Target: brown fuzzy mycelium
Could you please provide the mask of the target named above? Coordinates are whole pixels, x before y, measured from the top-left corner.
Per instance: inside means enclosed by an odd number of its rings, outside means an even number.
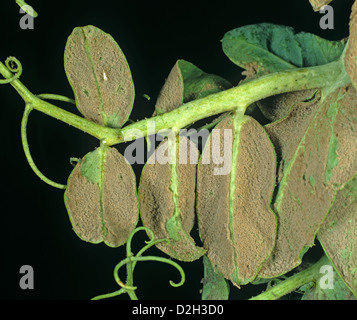
[[[316,90],[312,89],[310,90],[305,90],[280,94],[269,97],[259,101],[257,101],[257,105],[265,117],[271,121],[276,121],[283,118],[287,116],[292,108],[297,104],[305,101],[310,99],[314,94]]]
[[[337,189],[341,188],[357,172],[357,123],[356,92],[353,86],[342,88],[336,90],[321,101],[319,107],[307,126],[303,125],[305,132],[297,133],[300,139],[293,153],[287,151],[284,156],[284,166],[282,170],[283,175],[275,198],[274,209],[278,215],[279,221],[276,246],[271,257],[264,265],[258,276],[265,278],[276,277],[289,271],[301,263],[302,256],[307,249],[314,245],[315,236],[330,207]],[[281,145],[289,143],[285,138],[286,130],[282,129],[285,125],[283,120],[275,125],[275,139]],[[282,130],[278,129],[280,123]]]
[[[234,270],[234,250],[231,239],[229,227],[230,227],[229,213],[230,179],[230,174],[222,175],[213,175],[214,167],[220,167],[212,162],[212,150],[219,150],[223,161],[227,163],[232,161],[229,154],[223,154],[223,133],[221,139],[209,139],[206,143],[201,159],[198,166],[197,195],[197,210],[199,229],[200,235],[207,250],[207,254],[215,270],[220,272],[225,278],[229,278]],[[231,117],[227,117],[216,126],[215,129],[222,129],[233,130],[233,123]],[[203,160],[208,154],[209,163],[204,164]],[[211,144],[207,145],[208,141]],[[232,151],[232,144],[230,148]]]
[[[165,113],[171,111],[175,109],[183,104],[184,89],[184,85],[182,75],[177,61],[171,71],[162,88],[160,92],[155,106],[155,110],[154,115]]]
[[[318,238],[322,245],[327,255],[331,259],[339,273],[345,282],[354,293],[357,296],[357,224],[357,177],[353,180],[352,180],[341,190],[337,194],[333,204],[329,212],[318,233]]]
[[[152,230],[156,239],[168,239],[169,242],[158,243],[157,247],[164,252],[174,258],[184,261],[192,261],[197,259],[204,253],[203,249],[196,246],[194,240],[190,235],[194,222],[195,209],[196,163],[190,163],[190,154],[195,152],[198,156],[198,151],[195,145],[185,137],[180,136],[179,143],[176,143],[176,164],[172,164],[168,163],[162,164],[163,161],[157,159],[159,150],[164,150],[161,154],[167,157],[169,150],[168,141],[164,140],[155,151],[144,167],[141,176],[139,190],[140,212],[141,219],[144,226]],[[177,191],[178,191],[177,198],[178,202],[173,201],[175,196],[172,184],[176,178],[178,182]],[[180,150],[186,151],[186,163],[180,162]],[[172,223],[168,226],[169,219]],[[173,175],[177,176],[173,181]],[[174,173],[172,170],[175,165]]]
[[[357,89],[357,1],[355,1],[352,7],[352,10],[350,18],[350,29],[349,27],[350,32],[348,40],[348,47],[345,55],[344,62],[346,71],[348,74],[354,87]]]
[[[282,178],[284,166],[288,164],[289,160],[292,158],[295,151],[316,112],[320,105],[320,101],[321,93],[317,91],[315,99],[313,101],[296,103],[289,111],[288,115],[267,125],[264,127],[268,134],[275,148],[277,155],[277,159],[279,164],[278,169],[278,182]],[[301,96],[298,92],[297,92],[297,102]]]
[[[131,111],[133,102],[134,90],[131,73],[124,55],[114,39],[108,34],[93,26],[76,27],[67,41],[65,52],[65,68],[67,76],[75,94],[76,104],[80,112],[88,119],[102,125],[113,127],[121,127],[127,119]]]
[[[100,192],[98,186],[85,178],[81,173],[81,166],[82,160],[73,170],[68,180],[67,188],[65,194],[65,202],[73,229],[80,239],[93,243],[98,243],[103,241],[102,226],[100,211]]]
[[[108,246],[117,247],[125,243],[138,222],[138,204],[136,190],[136,185],[134,172],[123,156],[114,148],[105,147],[103,151],[104,155],[95,159],[91,165],[100,168],[100,181],[94,182],[87,174],[83,172],[83,164],[86,160],[87,154],[76,166],[69,177],[67,188],[65,194],[65,202],[73,228],[77,235],[83,240],[94,243],[98,243],[104,241]]]
[[[103,217],[103,223],[107,231],[104,242],[110,246],[116,247],[126,242],[130,234],[136,226],[138,219],[138,205],[135,175],[131,166],[121,154],[114,148],[109,148],[106,155],[103,179],[104,182],[102,195]]]
[[[220,139],[205,148],[202,158],[213,150],[220,150],[221,157],[225,157],[225,161],[232,161],[229,155],[222,155],[224,143],[224,129],[233,130],[234,139],[239,139],[237,160],[231,164],[235,167],[235,175],[231,172],[225,175],[213,175],[213,169],[217,165],[213,163],[205,164],[200,160],[198,172],[197,201],[197,210],[200,234],[203,240],[208,256],[216,270],[226,278],[231,280],[237,286],[253,281],[263,263],[269,256],[275,243],[276,217],[270,207],[271,196],[275,185],[275,155],[273,147],[266,133],[255,119],[244,116],[237,128],[234,123],[234,118],[228,117],[221,122],[215,129],[220,129]]]

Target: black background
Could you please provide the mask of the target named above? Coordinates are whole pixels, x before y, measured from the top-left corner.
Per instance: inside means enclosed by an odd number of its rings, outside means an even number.
[[[10,55],[18,57],[24,67],[21,81],[34,93],[55,93],[73,97],[72,91],[67,81],[63,66],[63,54],[66,40],[74,27],[90,24],[97,26],[114,37],[125,54],[131,69],[136,91],[136,100],[131,118],[135,120],[151,116],[157,95],[174,63],[181,58],[190,61],[205,71],[223,76],[235,85],[240,81],[242,70],[230,62],[222,52],[220,42],[225,32],[244,25],[267,22],[292,26],[298,31],[311,32],[330,40],[337,40],[348,36],[348,20],[353,0],[331,2],[334,9],[334,30],[320,30],[319,23],[322,15],[313,11],[307,0],[235,1],[192,1],[188,2],[150,1],[120,1],[106,0],[96,1],[72,0],[50,1],[28,0],[40,16],[34,20],[34,30],[23,30],[18,26],[21,15],[15,1],[0,1],[0,58],[2,62]],[[112,274],[115,264],[124,258],[124,247],[114,249],[101,244],[95,245],[82,242],[72,230],[63,201],[63,191],[50,187],[37,178],[27,163],[22,149],[20,137],[20,124],[24,106],[22,100],[10,85],[0,85],[1,120],[0,124],[1,154],[0,260],[0,299],[89,299],[96,295],[117,290]],[[64,184],[72,168],[69,157],[81,157],[99,144],[95,139],[65,124],[34,111],[31,115],[28,127],[28,138],[34,160],[40,170],[53,180]],[[191,263],[181,263],[186,273],[186,284],[180,288],[170,288],[169,280],[179,281],[179,275],[171,266],[148,262],[138,263],[134,277],[138,297],[144,299],[199,299],[203,272],[201,260]],[[20,267],[27,264],[34,268],[34,290],[20,290]],[[232,290],[232,299],[244,299],[260,292],[264,286],[251,286]],[[76,107],[56,101],[57,105],[78,114]],[[141,247],[146,236],[138,234],[134,251]],[[158,250],[152,249],[149,254],[161,254]],[[146,100],[142,94],[149,94],[151,101]]]

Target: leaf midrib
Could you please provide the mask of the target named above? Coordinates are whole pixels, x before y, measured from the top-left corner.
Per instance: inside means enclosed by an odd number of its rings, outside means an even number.
[[[103,123],[104,126],[107,126],[107,117],[105,113],[104,112],[104,105],[101,93],[100,87],[97,76],[95,71],[94,64],[88,39],[84,30],[82,29],[81,29],[83,34],[84,40],[84,47],[88,57],[95,82],[95,85],[97,90],[98,96],[100,103],[99,107],[100,111],[100,113]]]

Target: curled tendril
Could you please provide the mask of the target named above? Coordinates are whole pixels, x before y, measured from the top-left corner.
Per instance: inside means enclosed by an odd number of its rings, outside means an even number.
[[[15,73],[12,77],[6,79],[2,79],[0,80],[0,84],[7,84],[17,79],[21,76],[22,72],[22,66],[19,60],[15,57],[8,57],[5,62],[5,65],[10,72]]]
[[[50,185],[59,189],[65,189],[67,185],[60,184],[53,181],[48,178],[39,170],[34,162],[30,152],[30,150],[27,138],[27,127],[28,119],[30,114],[33,109],[31,105],[27,104],[25,108],[21,123],[21,139],[23,148],[25,155],[26,158],[31,168],[34,172],[41,180]]]
[[[137,287],[127,285],[122,282],[119,277],[118,274],[119,269],[126,264],[135,262],[140,261],[156,261],[164,263],[170,264],[173,266],[180,272],[181,278],[180,282],[176,283],[171,280],[169,281],[170,285],[174,287],[178,287],[184,284],[185,280],[185,274],[181,266],[180,266],[175,262],[167,258],[160,257],[154,256],[133,256],[135,257],[130,257],[123,260],[119,263],[118,263],[114,269],[114,276],[115,280],[121,287],[126,289],[135,290]]]
[[[146,231],[148,235],[149,239],[149,241],[145,241],[145,242],[147,245],[151,243],[154,239],[154,234],[152,230],[146,227],[138,227],[132,231],[128,238],[126,247],[127,257],[131,256],[132,255],[131,250],[131,244],[133,237],[137,232],[142,231]]]
[[[181,266],[175,262],[170,259],[162,257],[154,256],[142,256],[143,253],[151,247],[161,242],[168,241],[170,240],[166,239],[155,239],[153,231],[151,229],[144,227],[138,227],[132,231],[132,232],[129,236],[126,247],[127,258],[121,261],[115,266],[114,271],[114,278],[116,282],[121,288],[121,289],[111,293],[101,295],[93,298],[95,300],[113,297],[119,295],[123,293],[127,293],[133,299],[137,299],[134,291],[138,288],[132,285],[133,279],[133,274],[136,263],[140,261],[155,261],[169,264],[175,267],[179,271],[181,278],[180,282],[176,283],[171,280],[169,281],[170,285],[174,287],[178,287],[184,284],[185,280],[185,274]],[[149,237],[149,241],[145,241],[146,245],[134,256],[131,250],[131,244],[133,237],[138,231],[146,231]],[[127,266],[127,284],[120,280],[118,273],[120,268],[125,265]]]

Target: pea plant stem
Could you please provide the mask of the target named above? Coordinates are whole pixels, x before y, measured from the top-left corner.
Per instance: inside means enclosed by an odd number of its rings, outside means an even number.
[[[30,7],[24,0],[15,0],[15,2],[19,5],[22,10],[23,8],[23,11],[35,18],[38,16],[37,12]]]
[[[329,263],[328,257],[324,255],[321,259],[314,264],[308,268],[300,272],[277,284],[271,288],[260,294],[250,299],[251,300],[276,300],[308,283],[313,282],[317,282],[321,276],[320,269],[323,265],[328,265]]]
[[[125,135],[133,130],[140,131],[144,137],[148,134],[148,121],[154,121],[155,125],[155,132],[150,132],[150,134],[156,133],[161,130],[170,129],[178,129],[183,128],[199,120],[225,112],[234,110],[238,113],[243,114],[248,106],[258,100],[274,95],[287,92],[309,89],[329,87],[338,85],[342,86],[348,83],[343,64],[340,59],[325,65],[315,67],[295,69],[263,76],[227,90],[196,100],[189,102],[170,112],[133,123],[122,128],[110,128],[99,125],[56,106],[41,99],[37,96],[33,94],[17,79],[10,82],[26,103],[32,106],[32,108],[64,122],[93,136],[104,142],[108,146],[113,145],[127,141],[134,140],[133,135],[127,139]],[[0,72],[5,79],[10,79],[15,75],[0,61]]]

